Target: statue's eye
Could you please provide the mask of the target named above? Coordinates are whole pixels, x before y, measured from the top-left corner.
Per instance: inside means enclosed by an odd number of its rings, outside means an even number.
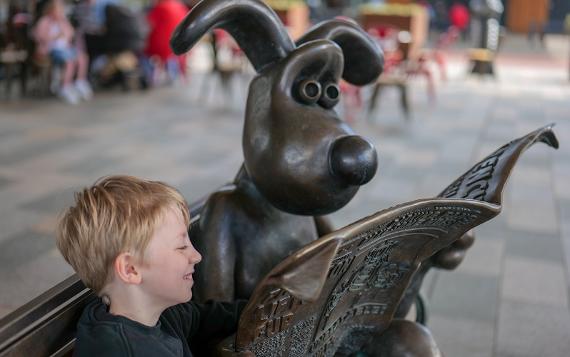
[[[323,107],[329,109],[333,107],[338,103],[340,95],[340,89],[336,83],[332,82],[325,85],[323,92],[318,102]]]
[[[301,101],[307,104],[313,104],[317,102],[321,96],[321,86],[319,82],[310,78],[299,83],[298,88],[298,96]]]

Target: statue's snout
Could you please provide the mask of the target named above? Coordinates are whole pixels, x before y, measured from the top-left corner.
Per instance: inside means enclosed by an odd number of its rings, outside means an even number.
[[[376,172],[378,164],[377,154],[375,148],[370,142],[359,136],[355,135],[341,137],[332,144],[330,159],[330,167],[334,175],[342,180],[349,185],[363,185],[370,181],[374,176]]]

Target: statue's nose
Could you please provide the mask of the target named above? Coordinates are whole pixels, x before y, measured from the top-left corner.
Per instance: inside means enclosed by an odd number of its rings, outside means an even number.
[[[332,171],[334,175],[340,178],[350,185],[362,185],[370,181],[374,176],[376,172],[378,163],[376,150],[372,144],[360,136],[353,135],[339,138],[334,142],[332,146],[330,162]]]

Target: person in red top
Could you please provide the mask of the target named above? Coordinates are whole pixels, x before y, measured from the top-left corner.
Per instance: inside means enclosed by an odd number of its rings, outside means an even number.
[[[449,18],[451,25],[458,29],[461,33],[465,31],[469,24],[470,18],[469,9],[465,5],[461,3],[455,2],[451,7],[449,11]]]
[[[145,54],[150,58],[158,59],[162,66],[167,66],[175,60],[181,72],[185,74],[185,56],[175,56],[171,49],[169,44],[170,38],[175,28],[183,19],[189,10],[184,3],[178,0],[155,0],[154,5],[150,10],[147,16],[147,20],[149,24],[150,29],[145,50]]]

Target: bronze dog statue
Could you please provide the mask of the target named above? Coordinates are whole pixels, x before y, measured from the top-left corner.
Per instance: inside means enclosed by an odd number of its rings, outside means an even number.
[[[244,163],[232,186],[214,193],[209,198],[200,219],[199,234],[192,237],[196,247],[204,256],[202,263],[197,267],[195,295],[197,300],[248,298],[261,278],[289,254],[330,231],[324,219],[318,217],[336,211],[348,203],[362,185],[372,179],[377,169],[377,155],[374,147],[369,141],[355,134],[349,126],[340,119],[334,109],[340,95],[338,83],[341,78],[355,85],[363,85],[375,81],[382,71],[383,61],[381,50],[358,26],[348,21],[332,20],[315,27],[294,45],[276,14],[260,0],[227,1],[207,0],[195,6],[172,35],[171,46],[177,54],[184,53],[212,28],[224,29],[233,36],[253,65],[258,74],[251,82],[246,109],[243,136]]]

